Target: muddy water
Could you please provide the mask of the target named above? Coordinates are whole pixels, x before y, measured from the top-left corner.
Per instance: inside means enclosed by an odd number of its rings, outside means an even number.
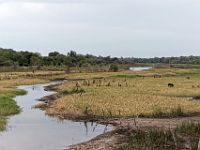
[[[82,123],[84,122],[73,122],[68,120],[62,121],[48,116],[42,111],[38,109],[33,109],[33,105],[37,104],[37,100],[45,96],[51,95],[55,93],[53,92],[44,91],[44,84],[39,85],[25,86],[20,86],[19,89],[23,89],[27,91],[27,95],[21,96],[16,97],[15,99],[20,107],[22,108],[22,112],[20,114],[13,116],[8,119],[8,126],[7,131],[0,133],[0,150],[61,150],[72,144],[83,142],[93,138],[96,136],[112,129],[111,126],[106,126],[94,123],[88,122]]]

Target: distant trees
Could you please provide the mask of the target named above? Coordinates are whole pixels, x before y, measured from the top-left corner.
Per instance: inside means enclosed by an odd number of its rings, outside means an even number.
[[[118,66],[120,64],[128,64],[143,63],[147,63],[149,64],[154,63],[175,64],[200,64],[200,56],[192,56],[170,57],[165,57],[157,58],[159,57],[151,58],[121,58],[106,56],[108,57],[90,55],[88,54],[84,55],[78,54],[75,51],[71,51],[66,54],[60,54],[60,53],[56,51],[52,52],[47,56],[42,56],[38,53],[35,53],[26,51],[22,51],[18,52],[11,49],[6,49],[0,48],[0,66],[13,66],[13,68],[17,68],[19,66],[66,66],[69,71],[71,67],[75,67],[80,68],[84,66],[94,66],[98,65],[101,66],[106,65],[110,65],[110,70],[112,71],[116,71],[119,69]]]

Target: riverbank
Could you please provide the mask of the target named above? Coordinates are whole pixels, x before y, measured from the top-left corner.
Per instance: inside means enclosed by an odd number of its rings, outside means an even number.
[[[200,72],[197,70],[182,70],[158,69],[160,70],[115,72],[95,73],[82,73],[64,74],[57,76],[48,75],[48,73],[41,73],[34,77],[33,75],[23,76],[14,79],[4,80],[0,81],[1,84],[0,93],[11,91],[18,85],[27,84],[34,84],[48,81],[52,79],[67,79],[67,81],[57,85],[48,86],[45,90],[52,90],[58,92],[56,94],[42,98],[40,102],[36,107],[44,110],[46,114],[57,117],[64,120],[70,119],[68,120],[87,122],[89,121],[107,125],[110,124],[114,126],[114,131],[101,135],[87,142],[70,146],[69,149],[96,149],[95,145],[99,146],[100,149],[134,149],[141,149],[141,142],[147,141],[142,148],[150,147],[155,149],[155,147],[165,149],[165,148],[172,149],[176,147],[188,148],[195,147],[198,143],[198,139],[200,136],[199,130],[200,126],[198,123],[200,120],[199,116],[200,104],[199,100],[194,98],[198,97],[200,92],[199,83]],[[186,130],[184,132],[177,129],[178,125],[183,125],[179,128]],[[175,87],[168,87],[168,83],[173,83]],[[192,122],[192,124],[187,124],[188,120]],[[4,124],[5,120],[0,119]],[[157,140],[161,138],[161,142]],[[152,143],[152,141],[156,141],[156,143]],[[188,143],[185,141],[192,141]]]
[[[91,140],[86,142],[72,145],[66,149],[68,150],[94,150],[98,149],[103,150],[119,150],[146,149],[150,150],[171,149],[190,149],[194,150],[198,149],[198,146],[200,134],[200,129],[199,131],[200,123],[199,125],[200,116],[194,117],[188,117],[168,119],[159,119],[141,118],[133,119],[135,118],[127,119],[120,118],[104,120],[103,122],[114,124],[117,128],[113,131],[99,136]]]
[[[0,131],[2,131],[6,129],[7,119],[7,117],[17,114],[21,111],[21,110],[13,98],[19,95],[23,95],[27,93],[26,92],[22,90],[16,89],[17,86],[22,85],[29,85],[33,84],[44,83],[49,81],[49,79],[54,79],[56,74],[56,78],[58,74],[59,75],[63,72],[37,72],[33,74],[32,72],[10,72],[8,73],[0,73]]]
[[[7,124],[6,117],[8,116],[18,114],[20,112],[20,108],[19,107],[13,99],[15,96],[22,95],[26,94],[26,92],[22,90],[13,89],[11,90],[2,92],[1,94],[0,92],[0,131],[2,131],[6,129],[6,122]]]
[[[156,145],[161,144],[162,148],[166,148],[165,146],[178,149],[191,149],[198,146],[198,142],[200,135],[198,128],[200,127],[199,120],[200,122],[200,116],[181,117],[171,118],[125,118],[120,117],[118,118],[103,118],[92,116],[88,116],[76,115],[70,114],[73,116],[67,115],[54,114],[55,117],[59,117],[61,119],[69,119],[75,121],[94,121],[100,124],[110,124],[114,126],[114,131],[110,132],[100,135],[93,139],[89,141],[69,146],[66,150],[94,150],[98,149],[107,150],[115,150],[122,149],[126,150],[133,149],[140,149],[141,146],[140,143],[130,140],[134,133],[141,132],[142,136],[140,140],[145,140],[144,137],[146,133],[150,133],[155,132],[153,136],[155,141],[160,138],[164,138],[161,140],[169,140],[168,143],[163,143],[163,141],[158,141],[158,143],[151,143],[146,145],[151,146],[150,150],[151,149],[156,149],[156,147],[159,149]],[[189,123],[193,123],[188,125],[188,128],[181,132],[177,132],[178,126],[185,126],[183,125]],[[169,136],[173,138],[172,135],[176,133],[175,138],[176,139],[168,139],[167,135],[164,134],[170,131]],[[55,97],[51,99],[51,102],[55,101],[57,98]],[[45,100],[50,100],[49,97],[46,97]],[[191,131],[193,133],[187,133]],[[161,132],[164,132],[163,136]],[[173,140],[177,140],[178,144],[177,142]],[[146,149],[147,147],[142,147]],[[51,107],[51,105],[48,106]]]
[[[84,141],[87,141],[101,134],[112,130],[112,127],[95,123],[96,122],[75,122],[68,120],[59,120],[58,118],[45,115],[45,113],[39,109],[32,108],[39,102],[37,100],[45,96],[51,95],[56,92],[45,91],[44,86],[56,83],[54,82],[44,84],[39,84],[20,86],[17,88],[19,89],[27,91],[27,94],[22,96],[16,96],[15,100],[20,108],[22,108],[20,114],[10,117],[9,116],[8,127],[6,131],[1,133],[0,138],[0,149],[20,150],[23,149],[33,150],[37,149],[38,150],[53,149],[60,150],[65,148],[65,146],[70,145],[76,143],[80,143]]]
[[[73,77],[76,81],[67,82],[50,88],[58,92],[59,93],[54,96],[43,98],[42,109],[49,115],[58,117],[62,119],[70,119],[76,121],[95,121],[99,123],[114,125],[116,129],[112,132],[98,137],[90,141],[68,147],[71,149],[95,149],[94,144],[100,146],[100,149],[119,149],[117,148],[129,149],[136,146],[141,146],[140,143],[135,142],[132,138],[133,137],[141,136],[141,141],[145,139],[150,140],[146,145],[147,147],[150,145],[158,146],[159,144],[163,149],[169,146],[171,148],[183,146],[182,148],[192,147],[198,145],[198,138],[200,134],[197,131],[197,135],[186,134],[182,136],[183,132],[178,132],[174,141],[174,136],[178,126],[190,121],[194,124],[194,131],[198,127],[200,102],[191,98],[200,93],[198,86],[199,76],[191,74],[188,79],[188,73],[184,75],[183,71],[179,70],[171,72],[166,72],[159,70],[160,74],[162,71],[161,77],[157,78],[151,76],[154,71],[143,71],[143,77],[137,76],[138,71],[131,74],[117,75],[117,74],[110,76],[110,73],[103,75],[101,72],[101,79],[100,75],[94,74],[73,75]],[[162,141],[157,141],[157,143],[151,143],[151,133],[157,139],[162,139]],[[171,81],[175,86],[173,89],[166,86]],[[184,145],[185,139],[188,139],[195,142]],[[169,137],[166,135],[169,129]],[[81,77],[81,81],[78,81],[79,77]],[[179,143],[175,143],[177,139]],[[163,141],[167,141],[167,143],[163,143]]]
[[[61,119],[69,119],[75,121],[94,121],[100,124],[110,124],[114,126],[114,131],[103,134],[89,141],[69,146],[66,150],[94,150],[98,149],[103,150],[116,150],[121,149],[125,150],[138,149],[150,147],[149,149],[161,149],[159,148],[168,149],[168,148],[175,149],[194,149],[198,147],[198,145],[200,134],[199,130],[200,126],[199,121],[200,121],[200,117],[197,113],[197,116],[184,117],[166,118],[135,118],[131,117],[125,118],[127,117],[121,118],[123,117],[113,118],[104,118],[92,116],[72,115],[66,115],[54,114],[55,117],[59,117]],[[142,136],[138,140],[144,141],[142,140],[150,140],[151,142],[144,144],[139,143],[135,142],[135,138],[138,138],[138,136]],[[179,126],[185,130],[177,132]],[[57,98],[55,97],[51,99],[52,103]],[[151,139],[145,139],[150,137],[149,136],[156,136]],[[187,124],[190,123],[186,129],[184,124]],[[153,138],[157,143],[152,142]],[[50,101],[47,96],[45,99]],[[169,134],[169,140],[166,134]],[[160,138],[161,138],[161,141],[156,141]],[[51,108],[51,105],[47,106]],[[160,144],[161,147],[157,146]],[[162,142],[166,141],[167,143]]]

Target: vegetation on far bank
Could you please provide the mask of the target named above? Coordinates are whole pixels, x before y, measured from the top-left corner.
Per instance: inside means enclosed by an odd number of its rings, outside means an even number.
[[[38,53],[36,53],[25,51],[17,51],[10,49],[6,49],[0,48],[0,71],[10,71],[45,70],[49,70],[47,69],[56,70],[64,70],[69,72],[71,67],[72,69],[80,71],[85,70],[93,72],[113,70],[118,71],[118,67],[115,65],[119,65],[126,70],[130,66],[139,64],[140,65],[147,65],[147,64],[156,68],[164,68],[168,67],[173,68],[199,68],[200,60],[200,56],[191,56],[169,57],[165,57],[157,58],[159,57],[151,58],[133,58],[135,57],[125,58],[121,57],[121,58],[106,56],[107,57],[101,56],[96,56],[88,54],[84,55],[78,54],[74,51],[69,51],[65,54],[62,54],[56,51],[53,51],[48,54],[48,56],[42,56]]]

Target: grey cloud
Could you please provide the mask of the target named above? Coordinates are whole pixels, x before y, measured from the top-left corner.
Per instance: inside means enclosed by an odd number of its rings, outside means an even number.
[[[88,0],[0,0],[0,3],[14,2],[15,3],[25,2],[40,3],[83,3],[92,2],[96,2],[100,0],[92,0],[94,1]]]
[[[60,52],[65,53],[70,50],[76,50],[81,53],[89,53],[99,55],[125,56],[146,57],[179,55],[200,55],[200,43],[198,42],[200,37],[200,22],[199,18],[200,10],[200,2],[196,0],[123,0],[58,0],[54,1],[49,0],[45,1],[23,0],[19,0],[16,4],[16,0],[4,1],[0,0],[0,2],[5,2],[0,7],[0,47],[7,47],[21,50],[35,50],[45,55],[52,50],[60,50]],[[28,4],[24,5],[24,2],[33,2],[37,5]]]

